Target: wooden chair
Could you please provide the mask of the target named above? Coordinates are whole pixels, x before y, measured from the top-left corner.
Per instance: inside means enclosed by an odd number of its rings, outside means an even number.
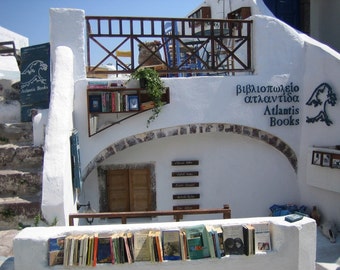
[[[172,24],[172,22],[166,22],[164,26],[164,31],[165,35],[163,39],[167,64],[170,69],[188,70],[192,70],[201,69],[200,62],[193,55],[194,48],[190,49],[190,46],[184,46],[177,38],[178,34],[177,23]],[[183,76],[183,73],[179,73],[179,76]]]

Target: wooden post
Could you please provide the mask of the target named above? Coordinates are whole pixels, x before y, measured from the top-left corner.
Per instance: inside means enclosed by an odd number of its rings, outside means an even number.
[[[224,204],[223,207],[223,209],[229,210],[224,212],[223,213],[223,219],[230,219],[231,217],[229,204]]]

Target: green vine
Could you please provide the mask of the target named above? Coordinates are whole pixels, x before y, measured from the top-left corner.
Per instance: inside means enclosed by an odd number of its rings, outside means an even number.
[[[149,127],[150,123],[156,119],[161,111],[163,105],[162,98],[163,93],[164,95],[165,86],[164,88],[164,83],[160,78],[158,73],[154,69],[148,68],[142,68],[135,71],[135,72],[131,74],[131,78],[134,79],[141,80],[145,79],[145,86],[146,90],[149,95],[151,100],[154,102],[154,106],[152,109],[152,114],[147,121],[147,127]]]

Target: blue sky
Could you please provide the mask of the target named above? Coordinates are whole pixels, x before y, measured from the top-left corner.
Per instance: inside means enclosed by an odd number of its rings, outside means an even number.
[[[29,38],[29,44],[34,45],[49,42],[49,8],[75,8],[85,10],[85,15],[116,16],[140,16],[163,17],[185,17],[204,1],[202,0],[0,0],[0,26],[1,26],[26,37]]]

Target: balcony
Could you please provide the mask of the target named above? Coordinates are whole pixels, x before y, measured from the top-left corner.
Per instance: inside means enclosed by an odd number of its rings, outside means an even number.
[[[252,20],[193,19],[189,18],[110,17],[86,16],[87,45],[87,77],[97,77],[109,75],[118,77],[131,74],[138,68],[149,67],[158,71],[161,76],[166,77],[222,75],[234,75],[248,73],[252,73],[251,36]],[[112,68],[103,68],[103,66],[112,66]]]

